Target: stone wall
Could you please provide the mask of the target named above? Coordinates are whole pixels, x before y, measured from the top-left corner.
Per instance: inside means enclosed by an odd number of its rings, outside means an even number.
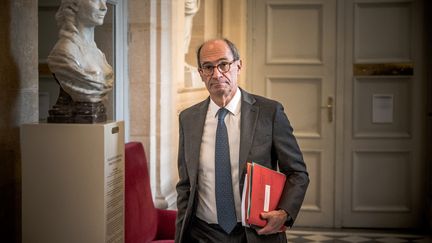
[[[4,0],[0,9],[0,82],[1,86],[0,93],[0,233],[2,242],[20,242],[21,228],[21,174],[20,149],[20,125],[25,123],[38,122],[38,37],[37,27],[38,23],[37,14],[37,1],[31,0]]]

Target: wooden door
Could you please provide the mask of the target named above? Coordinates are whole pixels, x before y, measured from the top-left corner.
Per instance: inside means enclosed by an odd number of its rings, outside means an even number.
[[[424,159],[422,155],[422,134],[424,130],[423,112],[424,106],[422,89],[423,85],[421,29],[421,1],[379,0],[373,1],[351,0],[344,1],[345,17],[345,84],[344,114],[345,120],[343,174],[343,199],[342,226],[351,227],[389,227],[396,228],[420,226],[423,211],[422,203],[424,184]]]
[[[258,1],[249,1],[249,11],[251,15],[250,31],[251,47],[248,57],[248,77],[251,81],[250,86],[253,92],[277,100],[283,104],[288,117],[294,128],[294,133],[299,142],[311,179],[310,185],[299,217],[295,225],[330,227],[334,225],[334,198],[335,134],[334,111],[336,50],[336,0],[310,0],[306,1],[290,0],[260,0]]]
[[[302,150],[310,173],[311,183],[295,226],[384,228],[389,227],[415,227],[421,224],[423,208],[422,204],[425,176],[422,140],[424,125],[422,118],[424,107],[422,88],[424,84],[421,33],[421,0],[249,0],[248,4],[249,22],[249,48],[247,61],[249,88],[254,92],[280,101],[284,106]]]

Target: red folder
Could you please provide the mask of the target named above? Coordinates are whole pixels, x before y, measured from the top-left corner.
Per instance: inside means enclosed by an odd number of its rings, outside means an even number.
[[[267,224],[266,220],[261,219],[260,214],[263,212],[268,212],[276,209],[278,204],[285,184],[286,178],[284,174],[260,165],[256,163],[248,163],[247,170],[247,185],[244,201],[245,199],[246,221],[247,224],[263,227]]]

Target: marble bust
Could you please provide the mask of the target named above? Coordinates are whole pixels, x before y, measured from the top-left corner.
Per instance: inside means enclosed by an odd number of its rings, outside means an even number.
[[[114,76],[112,68],[108,63],[104,54],[97,46],[94,40],[94,27],[102,24],[107,11],[106,0],[62,0],[60,7],[56,14],[56,19],[60,28],[58,40],[48,57],[48,65],[50,70],[53,74],[60,86],[61,92],[65,93],[70,96],[72,103],[66,104],[66,108],[71,110],[72,115],[82,112],[88,113],[101,112],[106,112],[101,102],[105,100],[108,92],[112,90],[114,80]],[[57,108],[65,103],[66,97],[61,101],[57,100]],[[60,111],[61,115],[66,111]],[[98,123],[102,119],[97,119]]]
[[[193,19],[196,14],[200,8],[200,0],[185,0],[184,21],[184,41],[183,46],[184,50],[184,54],[187,55],[189,51],[189,48],[192,36]],[[205,87],[201,79],[196,67],[186,62],[185,59],[184,74],[185,74],[184,79],[184,85],[186,88]]]

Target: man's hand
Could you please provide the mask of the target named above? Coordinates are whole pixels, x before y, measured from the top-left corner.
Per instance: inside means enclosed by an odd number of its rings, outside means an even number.
[[[282,210],[276,210],[268,212],[262,212],[261,214],[261,218],[267,221],[267,224],[261,229],[256,232],[260,235],[264,235],[277,233],[283,231],[285,228],[284,224],[286,221],[288,216],[285,210],[280,209]]]

